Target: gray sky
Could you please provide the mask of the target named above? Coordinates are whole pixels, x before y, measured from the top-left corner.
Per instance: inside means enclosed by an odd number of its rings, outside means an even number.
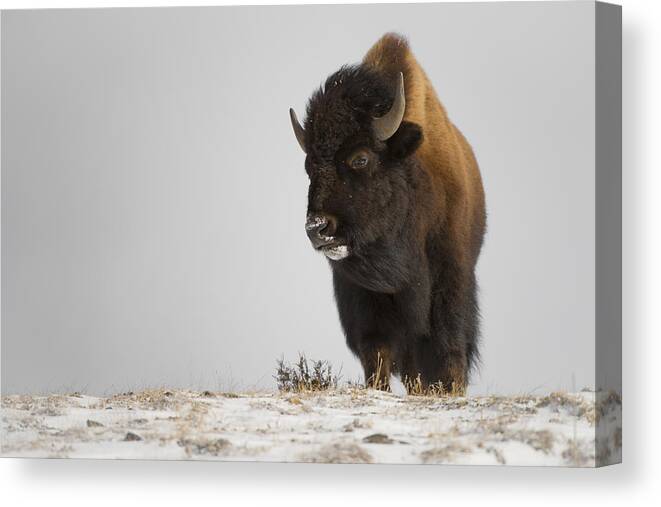
[[[271,387],[276,358],[295,359],[299,351],[342,367],[344,379],[360,379],[360,366],[346,348],[333,303],[330,269],[309,245],[303,229],[307,188],[302,154],[291,131],[287,111],[293,105],[301,117],[309,94],[340,65],[357,61],[386,30],[405,33],[449,113],[475,149],[485,183],[490,227],[478,269],[483,320],[482,366],[470,392],[538,392],[584,386],[594,385],[594,6],[590,3],[519,3],[24,11],[2,12],[2,393],[78,390],[99,393],[161,385],[218,389]]]

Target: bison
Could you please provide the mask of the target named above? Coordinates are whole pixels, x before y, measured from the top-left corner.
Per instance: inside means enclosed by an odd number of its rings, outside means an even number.
[[[367,385],[389,391],[391,374],[399,376],[408,390],[442,388],[445,392],[464,393],[470,373],[478,359],[479,317],[475,268],[482,245],[486,223],[485,200],[479,167],[469,143],[448,117],[429,80],[410,49],[407,39],[397,34],[386,34],[370,49],[360,64],[341,67],[310,97],[303,126],[290,108],[290,117],[296,139],[306,155],[305,167],[309,180],[306,232],[314,248],[327,256],[332,270],[336,304],[348,347],[361,360]]]

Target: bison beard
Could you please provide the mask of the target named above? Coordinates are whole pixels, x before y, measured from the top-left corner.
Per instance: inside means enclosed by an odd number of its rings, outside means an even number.
[[[399,375],[408,390],[423,391],[440,387],[454,393],[463,393],[478,356],[479,317],[475,271],[485,229],[485,205],[480,173],[469,144],[448,118],[429,81],[402,36],[387,34],[372,47],[360,65],[344,67],[329,77],[323,87],[313,94],[308,104],[304,127],[299,124],[294,111],[290,112],[296,138],[307,155],[305,165],[310,181],[306,230],[314,247],[325,254],[331,265],[338,312],[349,348],[361,360],[367,384],[387,390],[391,374]]]

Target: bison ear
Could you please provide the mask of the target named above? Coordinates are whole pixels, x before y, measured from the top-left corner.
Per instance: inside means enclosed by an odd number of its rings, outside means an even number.
[[[387,140],[388,151],[391,157],[397,159],[403,159],[413,154],[420,145],[423,138],[422,129],[416,124],[407,121],[403,121],[394,135]]]

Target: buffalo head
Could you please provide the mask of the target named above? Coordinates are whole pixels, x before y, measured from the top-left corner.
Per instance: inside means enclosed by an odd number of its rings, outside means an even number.
[[[329,77],[323,87],[314,93],[308,104],[304,125],[300,124],[294,111],[290,109],[290,117],[296,139],[306,155],[305,168],[309,178],[308,206],[305,230],[314,248],[324,253],[331,261],[338,262],[348,257],[364,254],[370,246],[389,235],[395,235],[403,225],[410,202],[409,187],[415,179],[410,174],[414,167],[412,156],[422,139],[421,129],[415,124],[403,121],[406,104],[403,74],[388,78],[365,66],[343,67]]]

